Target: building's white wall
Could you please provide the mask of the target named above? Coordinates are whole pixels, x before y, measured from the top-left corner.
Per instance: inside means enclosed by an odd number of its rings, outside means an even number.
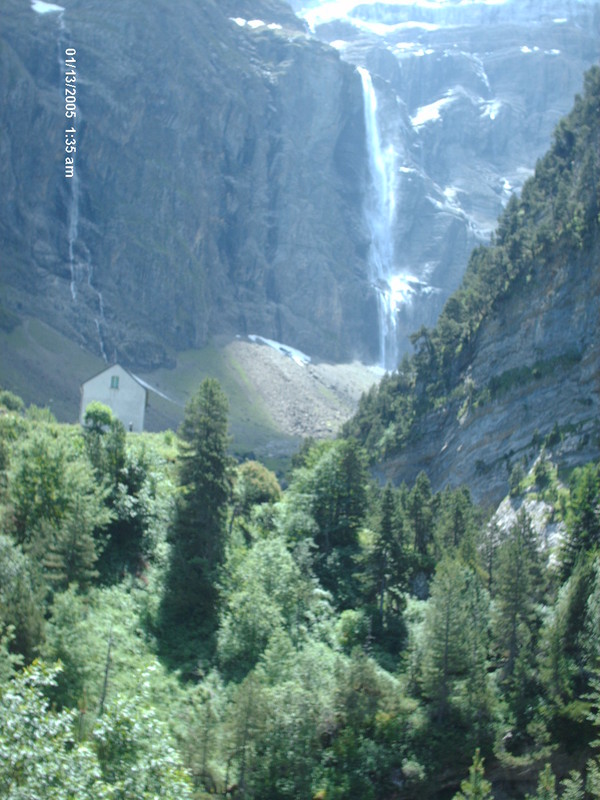
[[[98,375],[85,382],[82,386],[82,391],[80,411],[80,421],[83,425],[83,419],[87,405],[93,401],[98,401],[110,407],[114,414],[124,425],[128,431],[130,427],[134,431],[139,432],[143,431],[146,400],[146,390],[138,383],[119,365],[114,365]],[[118,377],[119,389],[111,388],[111,379],[114,376]]]

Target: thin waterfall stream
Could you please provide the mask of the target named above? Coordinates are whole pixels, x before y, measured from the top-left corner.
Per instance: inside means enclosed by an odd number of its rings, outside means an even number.
[[[70,182],[70,194],[67,211],[67,236],[70,277],[70,290],[72,302],[77,304],[81,288],[86,287],[94,298],[92,302],[97,308],[92,311],[101,355],[104,361],[108,362],[101,326],[105,323],[104,306],[102,292],[93,284],[93,267],[89,250],[79,238],[80,204],[80,178],[75,164],[71,177],[64,179]],[[33,10],[40,14],[58,14],[58,31],[57,42],[59,71],[61,78],[61,90],[65,91],[63,81],[67,69],[65,52],[70,46],[70,33],[65,22],[65,9],[60,6],[39,1],[33,5]],[[76,116],[72,123],[81,131],[81,109],[77,107]]]

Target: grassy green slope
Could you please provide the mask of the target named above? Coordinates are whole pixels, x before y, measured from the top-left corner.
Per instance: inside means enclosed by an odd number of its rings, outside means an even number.
[[[0,329],[0,385],[14,392],[23,398],[26,403],[49,408],[60,422],[74,422],[78,419],[81,382],[102,369],[104,361],[85,350],[39,320],[27,318],[9,331]]]
[[[201,350],[190,350],[178,354],[176,367],[172,369],[163,368],[150,373],[140,373],[139,377],[171,400],[151,392],[145,426],[151,431],[177,428],[183,416],[183,408],[204,378],[210,376],[218,379],[230,402],[230,430],[233,438],[232,451],[241,456],[258,455],[274,468],[278,468],[281,460],[294,451],[299,443],[298,438],[284,435],[275,423],[247,377],[242,366],[227,349],[208,346]],[[0,385],[18,394],[27,403],[49,408],[60,422],[76,422],[79,412],[80,384],[103,368],[104,362],[39,320],[26,319],[9,330],[0,330]]]
[[[164,394],[171,398],[173,402],[151,393],[147,427],[151,430],[177,426],[182,418],[184,406],[205,377],[215,377],[221,385],[230,403],[229,427],[233,440],[233,451],[240,455],[259,455],[270,466],[276,467],[278,457],[288,455],[294,451],[298,444],[297,438],[287,436],[278,428],[246,375],[242,366],[226,348],[209,346],[200,350],[190,350],[179,353],[177,357],[177,366],[173,369],[162,368],[150,373],[140,373],[141,378]]]

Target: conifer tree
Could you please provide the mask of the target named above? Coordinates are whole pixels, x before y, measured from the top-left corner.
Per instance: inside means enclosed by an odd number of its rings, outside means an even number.
[[[539,776],[536,794],[532,797],[528,794],[526,800],[557,800],[556,788],[555,786],[556,782],[550,764],[546,764]]]
[[[527,515],[521,513],[499,549],[495,594],[499,611],[496,628],[496,636],[505,662],[504,669],[505,676],[511,676],[514,671],[517,659],[523,647],[530,642],[536,615],[536,604],[540,597],[541,590],[540,563],[535,532]]]
[[[73,512],[62,524],[60,528],[50,540],[44,564],[48,578],[55,588],[65,589],[72,583],[77,583],[81,590],[86,590],[98,575],[95,565],[98,558],[93,533],[98,521],[91,517],[89,508],[81,498],[75,497],[73,503]],[[105,511],[105,523],[109,517],[108,509]]]
[[[566,779],[561,782],[562,793],[561,796],[561,800],[584,800],[584,784],[581,775],[575,771],[572,771]]]
[[[426,612],[424,632],[425,636],[421,683],[425,696],[431,700],[432,715],[438,724],[445,722],[449,712],[452,696],[459,683],[467,682],[467,705],[474,705],[466,709],[468,715],[477,718],[479,712],[484,710],[486,704],[485,675],[485,630],[487,626],[487,601],[472,571],[457,560],[447,556],[438,564],[431,588],[431,595]]]
[[[457,561],[447,557],[439,563],[431,587],[431,596],[428,603],[425,625],[426,644],[422,675],[422,683],[424,694],[431,699],[433,712],[437,722],[442,723],[446,718],[452,688],[457,676],[462,673],[464,664],[464,643],[463,636],[466,629],[466,616],[460,602],[464,586],[464,577],[463,570]]]
[[[409,499],[409,515],[414,529],[414,548],[417,554],[423,559],[427,554],[430,542],[432,538],[433,528],[432,494],[430,481],[426,473],[422,472],[417,477],[416,482]]]
[[[562,558],[563,571],[566,575],[570,574],[579,553],[591,550],[600,547],[600,467],[596,464],[591,463],[574,471],[570,493],[567,518],[568,535],[563,547]]]
[[[485,779],[484,774],[483,758],[481,757],[479,748],[475,752],[472,764],[469,770],[469,776],[461,784],[461,791],[454,796],[453,800],[493,800],[493,796],[491,792],[491,783]]]
[[[513,752],[531,744],[531,736],[527,728],[532,721],[536,704],[534,698],[539,689],[537,682],[536,663],[537,643],[540,624],[540,608],[544,593],[544,580],[536,534],[527,515],[521,512],[499,549],[497,574],[495,586],[496,613],[495,624],[495,638],[501,663],[501,674],[508,708],[514,723],[514,734],[510,746]]]
[[[162,610],[163,631],[169,643],[170,656],[175,657],[177,649],[183,648],[189,658],[197,656],[200,640],[210,640],[216,628],[217,616],[217,584],[218,570],[224,559],[227,504],[231,490],[231,460],[227,452],[229,441],[227,430],[228,401],[217,380],[208,377],[187,405],[180,431],[179,483],[180,494],[171,536],[172,550]]]
[[[331,445],[319,459],[314,468],[307,487],[311,494],[311,512],[317,527],[315,541],[318,551],[315,561],[315,570],[323,586],[332,592],[341,608],[352,607],[356,601],[357,589],[354,578],[355,561],[358,551],[358,534],[367,509],[367,495],[366,491],[367,477],[364,454],[354,440],[341,440]]]
[[[551,703],[558,707],[572,700],[587,684],[587,659],[593,666],[599,653],[597,627],[598,615],[591,609],[600,600],[600,591],[596,595],[595,585],[600,589],[595,565],[585,558],[580,558],[570,577],[562,586],[552,607],[548,612],[540,632],[539,659],[540,677]]]
[[[368,599],[376,605],[380,623],[383,624],[386,598],[391,599],[397,611],[402,603],[401,596],[405,588],[407,567],[404,543],[404,522],[397,506],[394,490],[389,482],[381,495],[379,518],[369,553],[365,559],[365,581]]]

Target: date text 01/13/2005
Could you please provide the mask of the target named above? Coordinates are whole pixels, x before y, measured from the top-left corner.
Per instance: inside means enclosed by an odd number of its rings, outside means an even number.
[[[77,115],[76,92],[77,75],[76,70],[76,50],[68,47],[65,51],[65,117],[70,120],[75,120]],[[65,129],[65,178],[73,178],[74,174],[75,154],[77,150],[76,129],[73,122],[71,122],[71,127]]]

